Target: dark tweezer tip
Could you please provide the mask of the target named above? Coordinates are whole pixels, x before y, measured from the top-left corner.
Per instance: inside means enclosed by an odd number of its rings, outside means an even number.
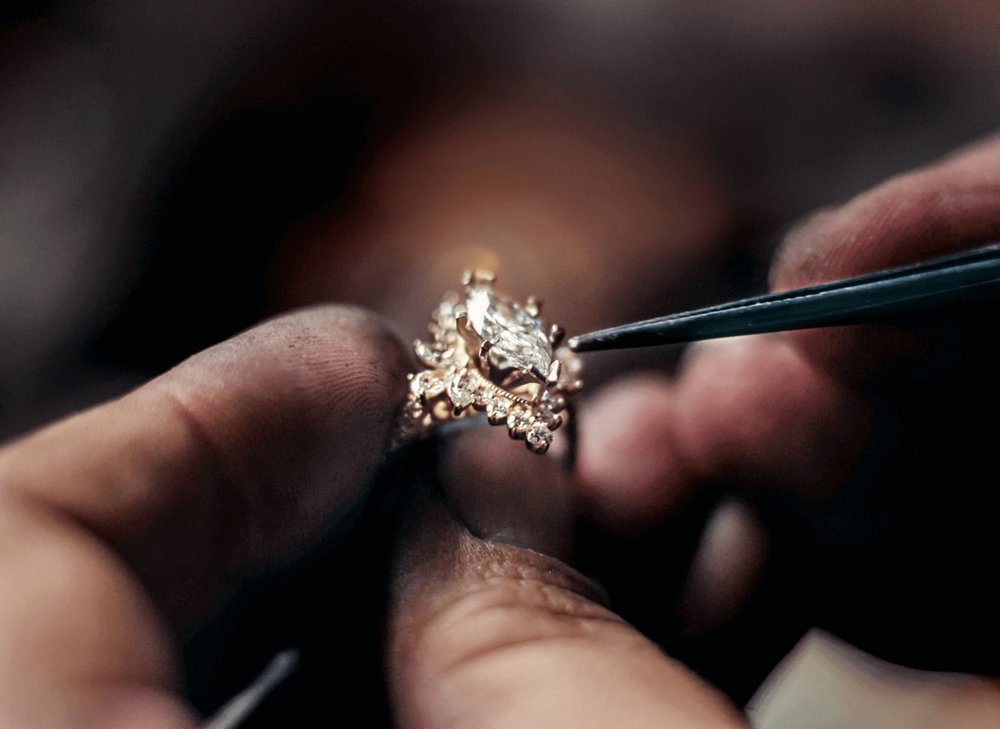
[[[604,338],[600,336],[600,332],[596,332],[570,338],[567,342],[567,346],[574,352],[585,352],[599,350]]]

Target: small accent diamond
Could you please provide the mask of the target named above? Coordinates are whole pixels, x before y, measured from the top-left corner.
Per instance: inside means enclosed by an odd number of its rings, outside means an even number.
[[[531,414],[529,410],[522,406],[517,406],[511,410],[507,418],[507,425],[512,435],[523,435],[531,425]]]
[[[499,397],[495,397],[486,404],[486,413],[489,420],[492,424],[498,424],[505,421],[509,414],[511,405],[510,401],[505,398]]]
[[[566,400],[562,395],[546,390],[542,395],[540,401],[541,406],[550,408],[553,413],[558,413],[563,411],[566,406]]]
[[[546,404],[539,404],[535,410],[535,420],[543,425],[550,430],[555,430],[562,422],[562,418],[553,411],[552,407]]]
[[[494,396],[494,395],[486,386],[479,386],[475,392],[475,405],[481,409],[487,405]]]
[[[461,370],[453,375],[448,384],[448,394],[450,399],[456,408],[461,409],[466,408],[474,402],[476,389],[471,377],[466,370]]]
[[[537,453],[542,453],[546,451],[553,441],[553,434],[549,429],[539,424],[535,424],[528,429],[525,437],[528,445],[531,450]]]
[[[412,382],[412,388],[419,394],[421,394],[428,398],[433,398],[443,393],[448,385],[444,373],[432,370],[427,370],[420,373]]]

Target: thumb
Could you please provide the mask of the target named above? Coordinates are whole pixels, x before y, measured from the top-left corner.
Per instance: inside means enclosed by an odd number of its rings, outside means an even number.
[[[608,609],[600,587],[562,561],[534,550],[562,542],[552,532],[572,530],[572,510],[567,508],[568,478],[554,457],[529,454],[487,434],[470,433],[460,438],[459,452],[477,452],[477,458],[467,463],[452,452],[443,467],[443,494],[425,486],[412,494],[396,555],[389,618],[389,681],[398,725],[406,727],[546,727],[669,726],[681,728],[747,726],[727,701]],[[513,505],[524,507],[524,518],[516,532],[509,528]],[[499,515],[497,529],[491,528],[491,514]],[[496,457],[498,448],[508,448],[503,457]],[[505,539],[514,533],[516,546]],[[475,492],[488,495],[477,501]]]

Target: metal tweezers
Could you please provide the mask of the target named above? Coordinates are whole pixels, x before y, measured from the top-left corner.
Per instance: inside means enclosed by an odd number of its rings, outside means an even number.
[[[869,323],[907,314],[970,301],[996,299],[1000,293],[1000,244],[993,244],[963,253],[823,284],[745,299],[701,309],[626,324],[573,337],[568,342],[570,348],[579,352],[642,347],[778,331]]]

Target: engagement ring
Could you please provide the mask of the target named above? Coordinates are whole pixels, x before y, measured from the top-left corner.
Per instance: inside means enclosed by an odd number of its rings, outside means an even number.
[[[582,388],[582,362],[568,347],[559,347],[565,332],[557,325],[546,328],[540,318],[541,301],[531,296],[522,303],[496,290],[494,273],[480,270],[463,274],[463,293],[448,292],[433,313],[429,329],[432,341],[415,340],[414,349],[418,358],[427,369],[408,375],[409,391],[397,432],[397,443],[428,436],[437,425],[483,412],[492,425],[505,425],[511,438],[524,440],[529,450],[544,454],[553,441],[553,433],[570,415],[569,398]]]

